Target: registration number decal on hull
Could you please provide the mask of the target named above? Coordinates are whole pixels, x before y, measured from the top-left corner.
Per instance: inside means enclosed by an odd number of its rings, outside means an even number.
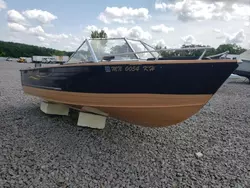
[[[139,72],[137,71],[150,72],[155,71],[155,66],[134,66],[130,65],[132,66],[105,66],[105,72]]]

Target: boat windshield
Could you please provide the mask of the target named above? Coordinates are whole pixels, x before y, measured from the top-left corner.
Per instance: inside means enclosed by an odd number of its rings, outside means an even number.
[[[115,38],[113,39],[86,39],[82,44],[70,58],[68,62],[66,63],[70,63],[93,62],[97,62],[105,60],[121,61],[124,60],[135,60],[153,58],[160,56],[158,52],[152,52],[150,51],[155,51],[155,49],[149,45],[139,40],[128,39],[124,38]]]

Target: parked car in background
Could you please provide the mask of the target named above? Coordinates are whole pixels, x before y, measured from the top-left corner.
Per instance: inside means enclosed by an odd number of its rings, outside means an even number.
[[[22,63],[26,63],[27,62],[25,58],[20,57],[17,61],[17,62]]]
[[[13,61],[13,58],[9,57],[8,58],[7,56],[6,61]]]

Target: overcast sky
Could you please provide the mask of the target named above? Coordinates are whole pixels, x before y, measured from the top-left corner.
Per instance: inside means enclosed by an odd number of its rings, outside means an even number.
[[[250,48],[250,0],[146,0],[66,0],[45,0],[41,1],[29,0],[0,0],[0,40],[20,42],[25,43],[65,50],[75,50],[84,39],[90,36],[90,31],[96,29],[104,29],[107,33],[109,37],[124,37],[141,39],[150,44],[154,44],[163,45],[169,47],[178,47],[183,44],[206,44],[216,47],[220,44],[225,43],[235,43],[246,48]]]

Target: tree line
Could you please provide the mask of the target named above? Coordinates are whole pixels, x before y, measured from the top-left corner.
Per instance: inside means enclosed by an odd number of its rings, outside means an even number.
[[[11,42],[0,41],[0,57],[11,57],[15,58],[24,57],[29,57],[37,55],[42,56],[54,56],[52,55],[61,56],[69,56],[74,52],[70,52],[62,51],[50,48],[35,46],[36,45],[31,45],[19,43]]]

